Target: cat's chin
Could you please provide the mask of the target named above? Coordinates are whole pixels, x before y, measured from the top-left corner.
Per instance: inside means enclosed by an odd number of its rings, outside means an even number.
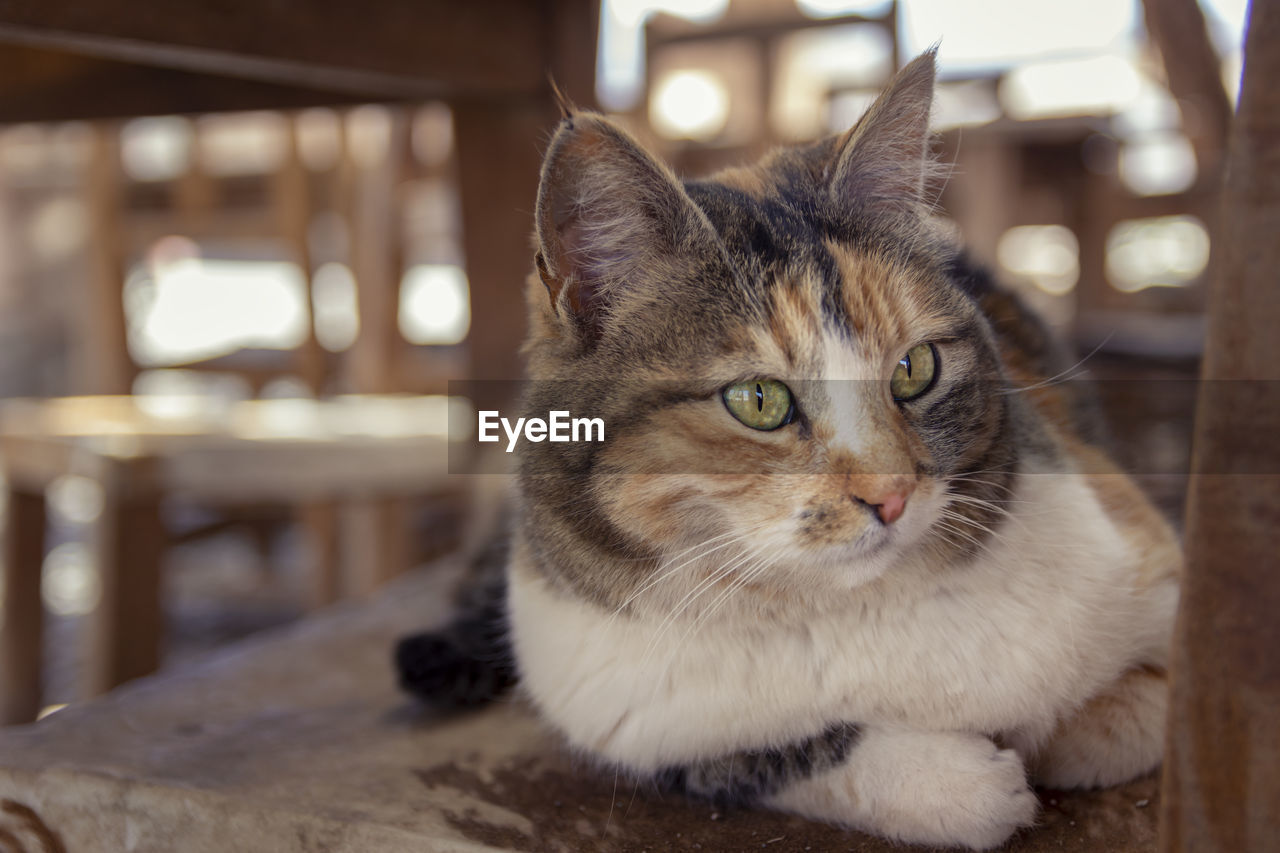
[[[812,578],[818,581],[817,585],[840,591],[846,591],[872,583],[890,571],[897,561],[898,549],[892,536],[880,534],[860,537],[854,542],[830,546],[818,552],[811,552],[798,568],[807,579]]]

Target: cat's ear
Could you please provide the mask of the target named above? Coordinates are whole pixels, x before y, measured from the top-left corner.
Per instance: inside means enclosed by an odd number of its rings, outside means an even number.
[[[929,122],[936,75],[936,51],[936,46],[923,53],[901,70],[858,122],[837,141],[835,158],[827,166],[828,188],[836,208],[872,217],[903,215],[917,218],[925,213],[925,192],[934,164],[930,151]]]
[[[681,259],[715,244],[705,215],[694,205],[675,176],[620,127],[596,113],[568,114],[555,133],[544,162],[536,209],[538,249],[537,268],[557,315],[572,322],[589,340],[598,340],[607,317],[630,291],[642,282],[659,282]]]

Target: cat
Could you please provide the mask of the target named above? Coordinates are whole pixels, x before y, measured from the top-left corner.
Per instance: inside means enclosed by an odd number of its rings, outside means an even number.
[[[546,153],[536,208],[537,252],[528,287],[528,414],[560,409],[606,419],[603,443],[523,443],[510,543],[481,560],[458,621],[444,630],[403,640],[396,653],[402,686],[438,706],[478,706],[514,684],[571,746],[635,777],[716,801],[778,809],[912,843],[987,849],[1034,823],[1038,803],[1031,784],[1060,788],[1108,786],[1148,773],[1161,762],[1169,642],[1182,559],[1176,535],[1136,487],[1107,459],[1092,408],[1078,383],[1056,382],[1072,363],[1034,315],[968,260],[934,214],[929,118],[935,82],[935,53],[928,51],[903,68],[853,129],[832,138],[776,151],[756,164],[685,183],[604,115],[567,108]]]

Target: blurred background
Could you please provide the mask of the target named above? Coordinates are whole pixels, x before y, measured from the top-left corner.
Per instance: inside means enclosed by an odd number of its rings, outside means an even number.
[[[458,546],[468,511],[467,485],[444,466],[449,380],[516,377],[538,155],[556,119],[544,75],[550,70],[573,100],[608,111],[689,177],[756,157],[771,147],[845,130],[900,65],[940,40],[940,84],[933,122],[949,177],[938,198],[976,256],[1026,297],[1074,345],[1099,384],[1121,455],[1173,519],[1182,507],[1218,183],[1240,71],[1245,0],[879,0],[616,0],[412,6],[357,25],[289,2],[277,18],[219,16],[196,5],[188,23],[138,22],[96,0],[75,11],[0,13],[0,476],[5,477],[4,721],[15,723],[345,597],[362,597],[393,575]],[[1138,399],[1124,390],[1158,380],[1168,392]]]

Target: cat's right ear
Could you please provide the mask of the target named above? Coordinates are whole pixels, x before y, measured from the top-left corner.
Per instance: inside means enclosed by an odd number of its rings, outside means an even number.
[[[555,133],[544,162],[536,209],[538,248],[537,269],[557,316],[572,324],[590,345],[599,340],[631,291],[645,282],[655,283],[671,279],[672,266],[696,250],[715,246],[709,224],[668,168],[646,152],[629,134],[604,117],[593,113],[568,114]]]
[[[837,209],[846,213],[876,219],[883,219],[904,214],[915,220],[929,214],[926,187],[935,168],[930,152],[929,120],[935,84],[937,46],[927,50],[897,73],[887,88],[854,126],[838,140],[836,158],[827,168],[830,196]]]

